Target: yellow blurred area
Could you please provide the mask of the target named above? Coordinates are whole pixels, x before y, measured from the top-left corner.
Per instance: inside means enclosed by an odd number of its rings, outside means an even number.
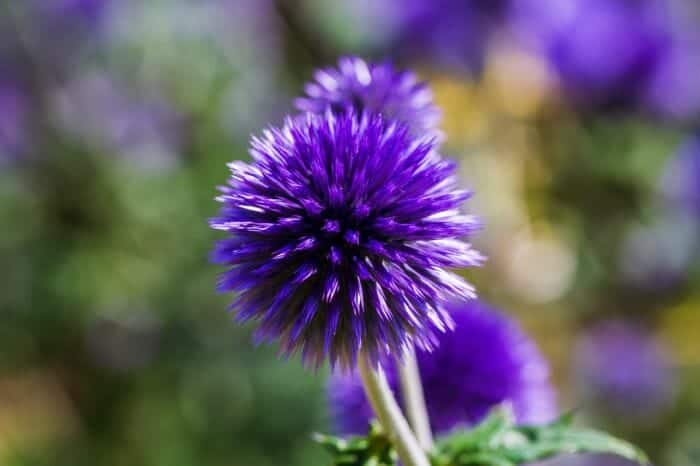
[[[58,381],[55,374],[49,370],[33,370],[19,373],[6,375],[0,379],[0,458],[20,448],[28,446],[34,448],[71,435],[78,430],[79,424],[69,397]]]
[[[482,139],[491,132],[502,130],[503,119],[514,119],[527,120],[536,117],[546,106],[554,104],[558,100],[556,80],[544,62],[540,59],[515,48],[504,45],[488,55],[483,77],[477,82],[468,80],[456,75],[439,74],[427,76],[434,91],[436,104],[443,112],[443,126],[451,142],[465,143]]]
[[[482,85],[483,93],[487,95],[492,106],[505,114],[515,118],[527,119],[534,116],[547,104],[555,98],[556,80],[544,61],[539,58],[507,45],[503,45],[494,53],[489,54]]]
[[[484,111],[483,97],[479,92],[479,88],[476,83],[463,79],[458,79],[452,75],[442,74],[428,75],[434,95],[436,105],[441,109],[443,117],[443,127],[451,143],[459,142],[463,144],[467,141],[479,139],[486,132],[488,113]]]
[[[661,325],[659,330],[660,336],[673,353],[673,358],[679,366],[700,366],[700,297],[696,296],[674,307],[664,311]]]

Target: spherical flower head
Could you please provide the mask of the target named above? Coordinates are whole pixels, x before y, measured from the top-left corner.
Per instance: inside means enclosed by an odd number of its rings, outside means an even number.
[[[667,354],[654,338],[635,326],[621,321],[610,321],[599,324],[587,332],[577,345],[575,364],[581,384],[586,390],[585,396],[601,403],[607,411],[622,415],[626,419],[633,418],[637,419],[656,414],[669,405],[674,392],[674,377]]]
[[[471,73],[480,73],[483,69],[493,37],[498,30],[511,0],[391,0],[399,5],[402,26],[395,46],[400,53],[444,68]]]
[[[431,425],[434,432],[443,433],[462,425],[473,425],[483,419],[489,410],[501,403],[510,402],[520,423],[538,423],[550,421],[557,415],[554,392],[549,382],[548,366],[535,344],[524,334],[516,323],[481,301],[473,300],[448,305],[448,309],[456,324],[454,331],[441,336],[439,348],[432,352],[418,352],[417,358]],[[337,428],[342,434],[358,434],[366,432],[368,423],[373,416],[358,373],[332,375],[328,388],[331,411]],[[400,383],[394,364],[386,364],[385,368],[389,384],[396,396],[401,400]]]
[[[306,96],[296,99],[296,106],[300,111],[322,114],[329,109],[336,114],[351,112],[358,114],[364,112],[381,114],[388,119],[393,119],[408,125],[412,133],[419,136],[428,132],[441,139],[441,134],[437,128],[441,115],[439,110],[433,102],[432,93],[427,84],[420,81],[415,74],[409,71],[399,71],[389,64],[369,64],[359,57],[345,57],[340,59],[337,68],[330,68],[319,70],[315,73],[314,80],[305,86]]]
[[[482,261],[481,255],[460,239],[479,227],[476,219],[457,210],[470,193],[456,188],[455,165],[435,153],[433,138],[413,138],[405,125],[385,121],[379,114],[358,116],[348,113],[334,116],[331,112],[321,116],[311,114],[287,120],[281,129],[272,128],[252,140],[252,163],[231,162],[231,178],[217,199],[223,205],[219,216],[211,220],[212,228],[227,232],[230,237],[217,243],[212,260],[230,266],[219,281],[219,290],[235,292],[238,296],[232,306],[241,322],[253,319],[260,323],[255,336],[260,341],[279,339],[285,355],[301,351],[304,362],[318,366],[327,357],[333,367],[353,368],[360,350],[373,361],[401,352],[409,343],[429,350],[437,345],[437,334],[452,328],[452,319],[441,303],[449,296],[474,297],[474,288],[445,268],[475,266]]]
[[[663,20],[665,16],[654,0],[643,0],[632,2],[624,0],[514,0],[512,7],[512,22],[517,34],[521,34],[523,42],[530,42],[549,62],[558,75],[565,92],[579,104],[586,106],[618,107],[636,104],[668,46],[668,32]]]
[[[700,116],[700,87],[694,77],[700,76],[700,32],[693,21],[689,31],[675,31],[671,46],[667,50],[650,80],[645,92],[645,104],[653,113],[667,119],[679,121],[689,121]]]

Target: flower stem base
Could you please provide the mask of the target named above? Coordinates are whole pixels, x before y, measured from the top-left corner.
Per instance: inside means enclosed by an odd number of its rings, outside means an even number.
[[[404,466],[430,466],[427,456],[418,443],[400,409],[391,391],[381,367],[373,368],[365,356],[360,356],[358,366],[365,390],[376,415],[380,423],[393,443]]]

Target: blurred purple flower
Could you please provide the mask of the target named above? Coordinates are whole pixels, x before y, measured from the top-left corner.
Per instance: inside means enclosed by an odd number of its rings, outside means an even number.
[[[143,168],[154,168],[161,169],[172,165],[176,162],[179,143],[180,118],[166,102],[153,96],[131,96],[124,87],[107,75],[99,73],[84,74],[70,83],[56,95],[56,110],[65,129],[102,150],[114,151],[120,156]]]
[[[7,28],[11,31],[8,39],[2,38],[11,44],[6,50],[10,55],[19,56],[23,61],[30,58],[31,66],[28,72],[34,73],[38,69],[43,75],[37,77],[46,82],[60,81],[67,74],[71,74],[87,50],[93,49],[99,44],[110,0],[26,0],[8,5]]]
[[[55,44],[75,46],[80,46],[76,41],[86,38],[85,33],[97,33],[103,25],[110,5],[110,0],[60,0],[56,1],[30,0],[30,13],[34,15],[33,28],[29,31],[42,40],[41,44],[48,46],[53,40]]]
[[[344,369],[354,367],[360,349],[375,361],[388,354],[400,354],[409,343],[428,349],[436,347],[438,334],[451,329],[453,321],[441,303],[450,296],[474,297],[473,288],[446,268],[474,266],[482,262],[482,256],[459,238],[473,233],[479,224],[474,217],[460,214],[458,209],[471,193],[457,188],[454,165],[435,152],[433,139],[412,137],[406,126],[384,120],[380,115],[327,114],[323,116],[308,114],[301,118],[288,118],[282,128],[272,128],[252,140],[252,165],[238,161],[230,163],[231,177],[217,200],[222,203],[220,214],[210,222],[212,228],[227,232],[229,237],[217,243],[211,259],[230,268],[220,276],[218,290],[238,293],[232,306],[239,321],[259,320],[256,337],[260,342],[280,338],[284,354],[301,351],[304,362],[318,366],[325,358]]]
[[[662,191],[672,206],[690,214],[694,217],[700,218],[700,133],[690,138],[680,148],[677,155],[669,162],[662,181]]]
[[[620,269],[623,279],[646,293],[653,292],[664,292],[682,283],[687,279],[689,267],[692,263],[698,243],[700,225],[696,219],[683,212],[678,212],[674,209],[666,209],[657,222],[651,225],[637,225],[629,229],[620,252]]]
[[[667,24],[663,9],[655,0],[630,1],[626,0],[514,0],[511,15],[513,28],[518,40],[527,44],[547,60],[560,78],[562,86],[573,99],[582,104],[595,105],[635,104],[669,46]]]
[[[418,80],[417,76],[409,71],[399,71],[389,64],[369,64],[357,57],[340,58],[337,68],[328,68],[317,71],[314,76],[314,80],[305,86],[306,96],[296,99],[296,107],[301,111],[322,114],[329,109],[337,114],[351,111],[358,114],[364,111],[381,114],[386,118],[391,119],[407,124],[414,134],[419,135],[430,133],[440,136],[437,128],[440,118],[440,112],[433,102],[432,94],[427,84]]]
[[[646,104],[652,111],[660,116],[676,120],[686,120],[700,116],[700,84],[697,78],[700,74],[700,33],[694,38],[680,38],[674,41],[673,46],[668,49],[652,77],[646,91]]]
[[[5,159],[11,159],[17,157],[26,143],[27,121],[27,116],[29,109],[29,104],[27,96],[19,84],[9,79],[4,79],[0,74],[0,160]]]
[[[396,45],[399,54],[407,54],[416,57],[422,61],[434,62],[452,68],[479,71],[482,67],[489,44],[496,30],[500,27],[511,0],[408,0],[400,2],[402,22]]]
[[[662,214],[654,224],[639,225],[629,229],[621,251],[621,271],[624,278],[646,292],[653,291],[666,291],[672,287],[683,283],[688,277],[700,244],[700,135],[695,135],[684,142],[668,162],[660,182]]]
[[[100,21],[107,7],[108,0],[55,0],[47,2],[41,1],[41,7],[44,14],[55,21],[66,20],[79,22],[83,24],[95,24]]]
[[[632,324],[621,321],[609,321],[598,325],[588,331],[578,344],[576,350],[575,367],[580,378],[580,386],[585,388],[584,396],[601,403],[607,412],[622,415],[626,420],[643,418],[658,414],[672,402],[675,389],[674,376],[669,360],[662,347],[654,338]]]
[[[511,402],[518,421],[522,423],[540,423],[552,420],[556,415],[555,395],[549,381],[548,365],[533,342],[522,331],[516,323],[481,301],[474,300],[447,306],[456,324],[455,331],[441,336],[439,348],[432,352],[419,352],[417,356],[431,424],[435,432],[442,433],[460,425],[472,425],[482,419],[490,409],[503,402]],[[366,432],[368,423],[373,416],[358,374],[348,375],[338,374],[331,377],[328,389],[331,410],[338,430],[343,434],[361,434]],[[389,385],[400,400],[399,380],[393,364],[387,364],[386,369]]]

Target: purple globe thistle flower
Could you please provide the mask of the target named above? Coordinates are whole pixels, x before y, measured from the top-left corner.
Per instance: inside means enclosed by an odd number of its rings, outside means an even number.
[[[550,421],[557,415],[554,392],[549,382],[548,366],[534,342],[527,337],[515,322],[481,301],[474,300],[450,304],[448,309],[456,324],[454,331],[441,336],[439,348],[432,352],[418,352],[417,357],[432,429],[438,433],[446,432],[460,425],[472,425],[482,419],[490,409],[503,402],[511,402],[518,421],[524,423],[538,423]],[[373,416],[371,408],[365,396],[359,374],[333,374],[328,387],[331,409],[337,429],[343,434],[358,434],[366,432],[368,423]],[[389,384],[396,397],[401,398],[399,377],[393,364],[388,364],[385,368]]]
[[[586,390],[584,396],[592,400],[600,402],[608,412],[619,413],[626,419],[633,417],[637,419],[657,414],[671,402],[674,394],[674,376],[667,356],[657,341],[635,326],[621,321],[613,321],[600,324],[589,331],[577,345],[575,364],[581,384]]]
[[[666,20],[669,37],[669,45],[665,48],[664,53],[647,87],[645,97],[647,106],[655,113],[663,117],[678,120],[689,119],[700,116],[700,87],[695,77],[700,74],[700,32],[698,28],[698,17],[700,10],[698,2],[665,2],[673,5],[667,5],[668,9]]]
[[[652,0],[632,2],[625,0],[515,0],[512,9],[512,25],[518,40],[528,44],[548,61],[559,77],[566,92],[579,104],[611,106],[635,104],[662,58],[669,44],[667,25],[664,15],[657,3]]]
[[[410,0],[400,2],[404,19],[397,47],[406,54],[419,57],[446,67],[478,72],[482,69],[489,45],[495,33],[501,26],[511,0]]]
[[[256,339],[265,342],[279,337],[285,355],[301,351],[304,362],[318,366],[327,356],[332,366],[354,367],[360,349],[375,362],[387,354],[398,354],[410,343],[429,350],[437,345],[436,334],[452,328],[452,319],[441,303],[448,296],[474,297],[474,288],[444,268],[474,266],[482,261],[481,255],[460,239],[479,227],[474,217],[458,213],[459,206],[471,193],[456,188],[455,164],[442,159],[435,151],[432,138],[413,138],[405,125],[385,121],[380,115],[327,114],[323,116],[309,114],[301,118],[288,118],[281,129],[273,128],[252,139],[252,165],[237,161],[230,164],[232,176],[217,200],[223,204],[220,215],[210,221],[212,228],[230,233],[230,237],[219,242],[213,252],[213,260],[231,267],[220,277],[219,290],[239,293],[232,306],[239,321],[259,320]]]
[[[319,28],[328,32],[341,46],[379,51],[383,54],[411,61],[418,61],[460,72],[480,72],[490,42],[502,25],[510,0],[357,0],[350,2],[343,0],[331,0],[324,3],[324,14],[318,15]],[[342,31],[329,25],[329,14],[333,24],[343,20]],[[304,0],[306,4],[314,4],[313,0]]]
[[[686,120],[700,116],[700,88],[695,77],[700,76],[700,34],[693,30],[695,37],[678,37],[662,59],[650,80],[645,93],[645,103],[653,113],[672,120]]]
[[[337,68],[328,68],[319,70],[315,73],[314,80],[305,86],[306,96],[296,99],[296,106],[300,111],[322,114],[329,109],[337,115],[351,111],[357,114],[364,112],[378,113],[389,119],[393,119],[406,124],[415,135],[427,133],[439,135],[437,128],[441,115],[439,109],[434,105],[431,91],[426,83],[419,81],[416,75],[409,71],[399,71],[389,64],[369,64],[359,57],[345,57],[340,59]]]

